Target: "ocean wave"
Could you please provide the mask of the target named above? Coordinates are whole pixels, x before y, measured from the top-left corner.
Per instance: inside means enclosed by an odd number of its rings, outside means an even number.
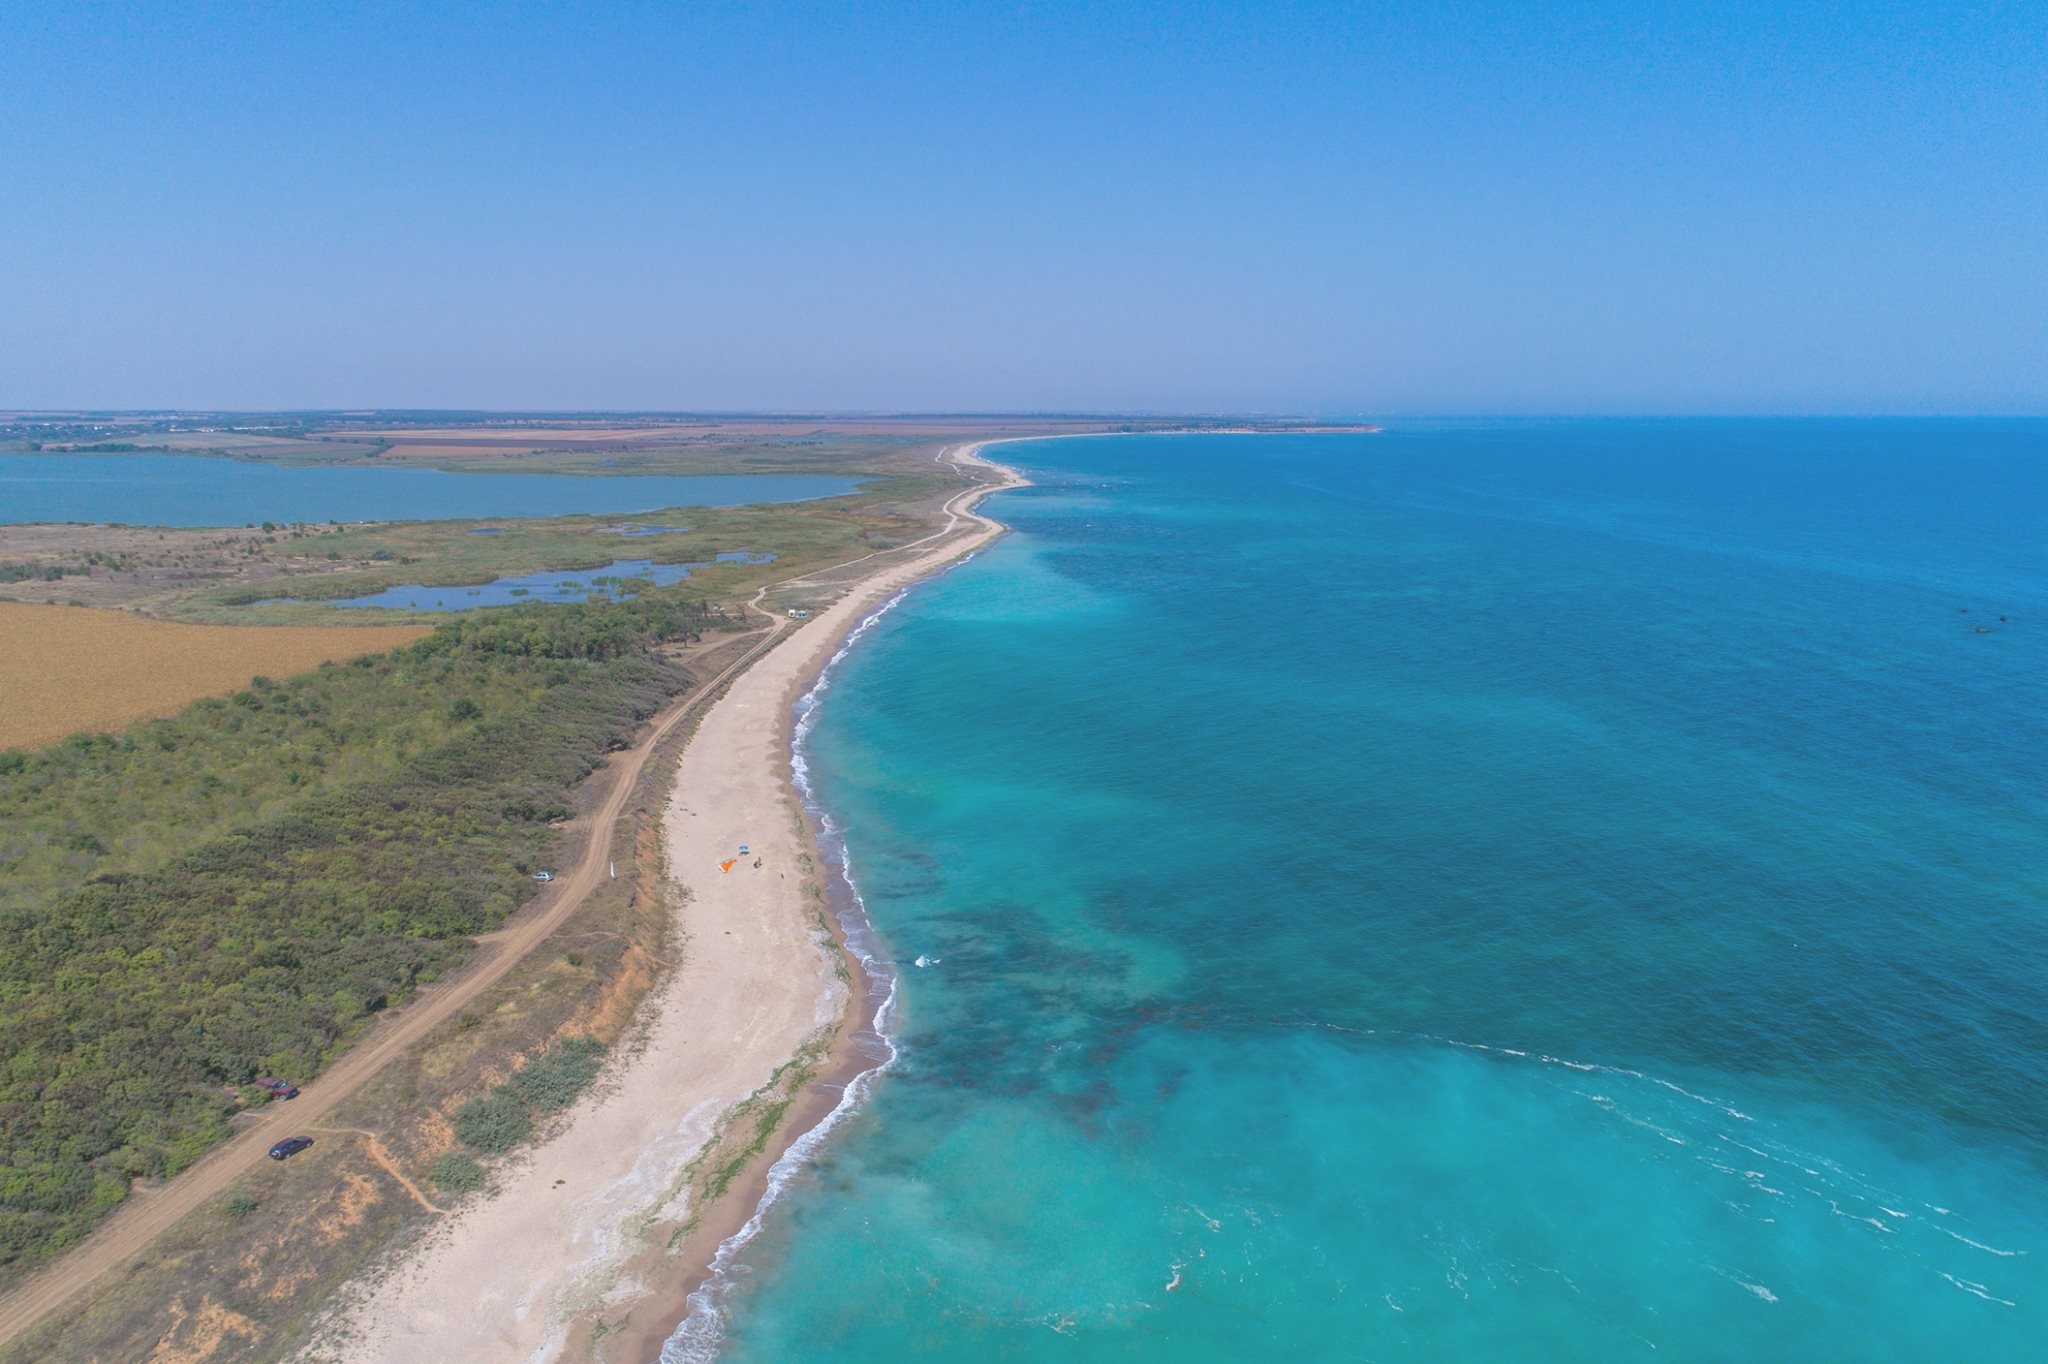
[[[1957,1287],[1981,1299],[2008,1307],[2017,1307],[2016,1302],[1995,1296],[1983,1284],[1960,1278],[1945,1271],[1938,1271],[1941,1276]]]
[[[1777,1122],[1757,1118],[1728,1101],[1630,1067],[1577,1060],[1517,1048],[1435,1035],[1317,1024],[1333,1031],[1403,1040],[1496,1057],[1512,1063],[1600,1077],[1597,1090],[1563,1079],[1564,1087],[1613,1118],[1675,1146],[1690,1147],[1692,1158],[1703,1168],[1730,1182],[1736,1198],[1726,1204],[1733,1212],[1765,1224],[1778,1224],[1779,1217],[1760,1215],[1771,1199],[1802,1202],[1785,1191],[1795,1184],[1823,1215],[1866,1231],[1887,1247],[1925,1264],[1960,1289],[1995,1305],[2015,1305],[1988,1285],[1940,1267],[1941,1244],[1928,1235],[1933,1231],[1976,1251],[2003,1259],[2025,1257],[2029,1251],[2004,1249],[1970,1237],[1935,1219],[1959,1217],[1951,1208],[1909,1197],[1837,1160],[1782,1140]],[[1709,1265],[1711,1269],[1771,1303],[1778,1300],[1771,1290]]]
[[[2024,1251],[2000,1249],[1980,1242],[1945,1227],[1936,1228],[1956,1240],[1981,1251],[2003,1258],[2012,1258],[2025,1255]]]

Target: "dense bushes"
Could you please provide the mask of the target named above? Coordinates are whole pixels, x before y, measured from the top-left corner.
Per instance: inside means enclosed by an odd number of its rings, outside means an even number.
[[[454,1114],[453,1127],[457,1139],[470,1148],[484,1155],[502,1154],[523,1142],[533,1131],[533,1119],[519,1098],[501,1087],[487,1095],[468,1101]]]
[[[597,1075],[605,1048],[593,1038],[578,1037],[563,1040],[515,1072],[504,1086],[535,1112],[548,1113],[567,1109]]]
[[[453,1127],[457,1139],[481,1155],[503,1154],[527,1139],[534,1129],[536,1116],[568,1109],[598,1073],[605,1050],[603,1044],[588,1036],[564,1039],[524,1065],[485,1095],[468,1101],[454,1114]]]
[[[360,1024],[460,958],[468,936],[492,927],[536,889],[526,873],[553,860],[557,836],[550,827],[614,734],[630,734],[681,682],[647,645],[709,623],[696,607],[672,599],[612,605],[541,605],[455,621],[401,652],[260,686],[115,738],[82,737],[0,763],[0,1273],[73,1239],[124,1197],[132,1178],[175,1173],[225,1134],[242,1086],[263,1070],[309,1079]],[[496,1113],[499,1133],[568,1102],[596,1070],[596,1056],[567,1042],[536,1061]]]
[[[562,1040],[530,1061],[484,1095],[467,1101],[454,1113],[452,1126],[458,1142],[485,1156],[505,1154],[528,1139],[534,1131],[536,1116],[568,1109],[597,1075],[605,1049],[602,1043],[586,1036]],[[483,1173],[471,1158],[454,1153],[438,1162],[431,1177],[444,1188],[451,1187],[442,1181],[441,1164],[454,1160],[467,1161],[480,1184]]]
[[[475,1159],[459,1152],[450,1151],[438,1157],[429,1170],[428,1179],[442,1192],[458,1195],[470,1192],[482,1187],[486,1181],[485,1172]]]

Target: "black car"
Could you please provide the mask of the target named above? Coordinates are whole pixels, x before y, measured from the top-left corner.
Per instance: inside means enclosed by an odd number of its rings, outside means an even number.
[[[307,1149],[315,1144],[312,1138],[303,1135],[286,1138],[271,1147],[268,1154],[271,1159],[281,1161],[300,1151]]]

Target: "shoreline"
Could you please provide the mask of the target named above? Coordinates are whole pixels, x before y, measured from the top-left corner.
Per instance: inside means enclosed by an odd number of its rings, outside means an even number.
[[[620,1360],[651,1364],[714,1359],[723,1336],[729,1267],[760,1231],[786,1186],[843,1119],[855,1111],[899,1055],[887,1022],[897,1002],[899,977],[886,961],[849,865],[845,846],[806,778],[803,745],[833,670],[857,644],[861,635],[921,583],[970,559],[1009,529],[978,512],[979,504],[994,493],[1031,485],[1017,469],[988,460],[979,453],[987,446],[1054,437],[1002,437],[948,448],[936,458],[993,469],[1000,478],[965,495],[958,510],[980,527],[946,556],[921,568],[930,555],[914,560],[910,571],[877,590],[886,572],[856,581],[842,602],[866,591],[881,599],[866,603],[834,637],[830,648],[793,682],[785,699],[783,751],[787,784],[803,816],[806,842],[821,875],[832,943],[851,979],[848,1008],[823,1071],[801,1091],[772,1137],[727,1194],[740,1195],[741,1209],[725,1208],[726,1217],[708,1216],[681,1256],[688,1270],[670,1290],[658,1295],[654,1321],[622,1332]],[[693,1322],[700,1335],[671,1354],[668,1344]],[[848,915],[859,916],[849,932]]]
[[[914,555],[848,578],[860,559],[762,589],[754,604],[776,589],[839,590],[840,596],[801,625],[776,617],[777,639],[707,707],[681,754],[664,813],[667,879],[690,890],[673,911],[687,947],[634,1030],[642,1042],[560,1131],[499,1169],[496,1189],[336,1302],[300,1358],[357,1364],[434,1357],[653,1361],[774,1202],[778,1165],[793,1171],[893,1057],[884,1032],[894,977],[871,975],[848,938],[843,907],[829,903],[844,864],[820,855],[830,835],[798,781],[796,708],[869,622],[910,587],[994,540],[1005,527],[973,510],[985,497],[1027,481],[978,454],[990,441],[948,446],[935,459],[996,472],[944,502],[946,523],[927,537],[868,556]],[[743,843],[754,850],[747,862],[715,871]],[[696,1191],[708,1171],[715,1195],[696,1206]]]
[[[793,689],[788,745],[792,785],[822,877],[828,929],[850,977],[847,1012],[820,1074],[797,1093],[782,1124],[684,1245],[680,1257],[690,1272],[657,1296],[654,1319],[623,1334],[620,1359],[653,1364],[714,1358],[723,1333],[730,1267],[760,1231],[786,1186],[843,1119],[855,1111],[898,1055],[888,1023],[897,999],[899,976],[881,952],[841,840],[804,776],[803,745],[833,668],[845,658],[867,628],[904,599],[914,580],[862,615],[808,682]],[[669,1346],[688,1325],[693,1333],[672,1355]],[[934,571],[942,571],[972,556],[971,550]]]

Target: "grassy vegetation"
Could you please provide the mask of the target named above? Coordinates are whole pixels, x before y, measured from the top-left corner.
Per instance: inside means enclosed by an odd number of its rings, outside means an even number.
[[[714,1159],[701,1176],[690,1225],[694,1225],[696,1214],[725,1195],[735,1178],[760,1155],[798,1093],[810,1083],[829,1053],[829,1034],[811,1039],[789,1060],[778,1067],[767,1084],[732,1109],[722,1133],[710,1152]]]
[[[533,1118],[515,1094],[499,1089],[465,1103],[454,1115],[453,1128],[457,1140],[482,1155],[501,1155],[524,1143],[533,1131]]]
[[[562,1039],[515,1071],[509,1078],[458,1108],[452,1121],[456,1139],[480,1155],[501,1155],[524,1143],[534,1132],[537,1118],[567,1109],[597,1076],[606,1047],[587,1035]]]
[[[75,1239],[126,1196],[133,1179],[173,1174],[222,1137],[260,1071],[310,1078],[364,1021],[462,957],[469,936],[492,927],[536,889],[526,873],[552,860],[572,789],[602,754],[681,687],[681,677],[651,646],[718,622],[670,591],[616,606],[543,605],[446,620],[432,636],[395,653],[252,688],[113,738],[74,739],[37,753],[0,754],[0,1276],[14,1273]],[[545,1110],[593,1060],[569,1049],[513,1100]]]
[[[876,480],[855,495],[803,503],[727,508],[674,508],[624,516],[573,516],[527,520],[413,522],[202,529],[0,524],[0,564],[16,565],[18,581],[0,583],[0,599],[39,604],[77,600],[96,606],[117,606],[155,616],[209,624],[435,623],[439,616],[372,610],[344,616],[326,602],[406,583],[452,587],[509,575],[551,570],[587,571],[621,558],[692,564],[696,596],[738,602],[763,583],[844,562],[931,530],[931,508],[959,482],[934,471]],[[772,566],[710,562],[727,551],[775,554]],[[649,535],[619,533],[649,525],[688,527]]]
[[[342,528],[309,543],[331,568],[316,560],[295,565],[292,574],[194,591],[167,609],[182,619],[224,623],[332,623],[338,620],[431,621],[435,615],[379,609],[342,616],[325,603],[405,584],[455,587],[541,571],[594,569],[620,559],[694,564],[692,580],[700,594],[713,600],[740,601],[763,583],[824,567],[914,538],[928,528],[929,515],[915,505],[958,489],[957,481],[934,474],[885,480],[859,494],[807,503],[731,508],[678,508],[632,516],[581,516],[522,521],[390,523]],[[773,553],[777,560],[768,565],[711,562],[723,552]],[[639,525],[682,525],[686,531],[626,536],[619,529]],[[278,553],[304,553],[305,543],[283,542]]]
[[[547,1114],[567,1110],[597,1076],[605,1050],[603,1043],[588,1037],[575,1037],[562,1040],[515,1072],[502,1086],[534,1113]]]
[[[133,557],[122,553],[108,554],[96,551],[85,551],[72,561],[32,562],[0,562],[0,584],[35,581],[56,582],[68,576],[89,576],[95,568],[105,568],[110,574],[133,568]]]
[[[436,1188],[444,1193],[459,1196],[482,1188],[488,1180],[483,1168],[475,1159],[459,1152],[450,1151],[437,1158],[429,1170],[429,1178]]]

